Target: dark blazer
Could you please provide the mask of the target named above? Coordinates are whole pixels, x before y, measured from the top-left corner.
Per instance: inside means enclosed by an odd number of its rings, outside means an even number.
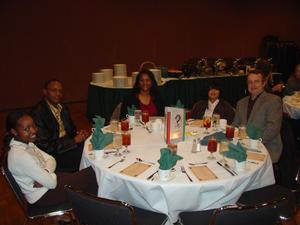
[[[215,108],[213,113],[220,114],[220,116],[228,121],[228,124],[231,124],[233,122],[234,114],[235,114],[234,110],[230,104],[226,101],[221,99],[219,99],[219,102]],[[202,119],[204,115],[205,111],[208,107],[208,100],[204,101],[205,100],[201,100],[194,104],[194,105],[191,111],[191,118],[198,119]]]
[[[136,94],[134,93],[133,93],[126,97],[122,103],[120,117],[120,119],[126,118],[127,113],[128,115],[127,108],[127,107],[131,107],[133,104],[138,110],[140,107],[140,103],[138,98]],[[163,101],[160,96],[156,96],[158,97],[152,97],[154,98],[153,100],[155,105],[157,109],[157,115],[155,116],[164,116],[164,109],[165,105],[164,105]]]
[[[76,134],[76,129],[71,119],[69,111],[66,106],[62,105],[62,109],[61,116],[67,135],[59,139],[59,126],[55,118],[46,101],[43,100],[37,104],[34,108],[31,114],[38,128],[38,138],[36,142],[37,146],[48,153],[54,155],[63,153],[72,149],[77,148],[77,144],[73,140]]]
[[[271,157],[273,163],[278,162],[282,151],[282,143],[280,133],[281,126],[282,120],[282,102],[281,98],[273,94],[270,94],[264,91],[258,98],[255,103],[252,110],[247,122],[247,114],[248,104],[250,96],[248,96],[240,100],[237,104],[236,112],[233,124],[234,126],[247,125],[248,122],[250,122],[255,126],[263,130],[262,142],[266,147]]]

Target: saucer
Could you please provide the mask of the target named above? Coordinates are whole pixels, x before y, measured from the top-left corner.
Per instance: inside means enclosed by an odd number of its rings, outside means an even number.
[[[169,182],[169,181],[174,179],[176,176],[176,174],[172,172],[171,171],[170,176],[168,180],[163,180],[163,181],[159,179],[159,176],[157,172],[153,177],[153,181],[165,182]]]

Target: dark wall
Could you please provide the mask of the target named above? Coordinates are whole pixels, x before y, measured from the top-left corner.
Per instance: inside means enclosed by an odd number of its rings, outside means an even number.
[[[88,82],[90,81],[91,73],[101,68],[110,66],[114,63],[127,63],[130,71],[137,69],[140,63],[146,60],[151,60],[160,65],[166,65],[170,67],[178,67],[186,59],[193,56],[203,57],[224,56],[257,56],[260,41],[264,35],[271,34],[278,35],[281,40],[292,40],[300,44],[300,23],[299,2],[290,0],[279,3],[275,1],[248,1],[235,0],[219,1],[193,1],[143,0],[137,1],[65,0],[61,1],[53,0],[28,0],[24,1],[0,0],[0,73],[1,77],[0,92],[0,110],[11,108],[30,106],[40,99],[42,86],[45,80],[55,77],[61,79],[65,85],[65,100],[69,101],[86,99]]]

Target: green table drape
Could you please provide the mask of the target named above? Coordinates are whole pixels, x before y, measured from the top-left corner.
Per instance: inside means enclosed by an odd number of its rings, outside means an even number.
[[[246,75],[236,75],[234,76],[220,76],[202,77],[191,79],[175,79],[169,80],[160,86],[159,89],[162,97],[166,105],[175,105],[179,98],[186,108],[192,108],[193,104],[202,99],[207,99],[207,91],[210,84],[216,83],[222,88],[221,97],[229,102],[234,107],[239,99],[247,95]],[[129,88],[110,88],[98,86],[90,84],[88,90],[88,95],[87,116],[90,121],[96,114],[106,118],[107,123],[109,121],[113,111],[118,104],[130,93],[131,89]],[[273,78],[281,77],[280,73],[274,73]]]

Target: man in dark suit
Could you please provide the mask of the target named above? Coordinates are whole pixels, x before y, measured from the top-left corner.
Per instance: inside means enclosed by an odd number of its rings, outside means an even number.
[[[271,157],[273,163],[277,163],[280,157],[282,150],[282,143],[280,135],[280,131],[282,119],[282,103],[281,98],[273,94],[268,93],[264,90],[267,83],[267,77],[265,77],[263,71],[255,70],[257,71],[250,71],[247,77],[248,90],[250,95],[242,99],[237,103],[236,112],[233,124],[235,126],[246,125],[250,122],[258,128],[263,130],[262,141],[266,147]]]
[[[63,96],[63,84],[58,80],[51,80],[45,83],[43,92],[44,98],[35,107],[32,112],[32,115],[38,128],[38,138],[35,144],[41,149],[54,156],[57,162],[57,169],[63,171],[78,171],[83,148],[83,141],[88,137],[88,133],[82,130],[77,132],[70,115],[68,108],[61,103]]]
[[[208,95],[208,100],[201,100],[195,103],[191,111],[191,117],[195,119],[202,119],[204,115],[211,116],[213,115],[211,114],[220,114],[221,119],[227,119],[228,123],[232,123],[234,116],[234,111],[232,107],[228,102],[224,100],[219,98],[220,97],[221,89],[215,84],[213,84],[209,86]]]

